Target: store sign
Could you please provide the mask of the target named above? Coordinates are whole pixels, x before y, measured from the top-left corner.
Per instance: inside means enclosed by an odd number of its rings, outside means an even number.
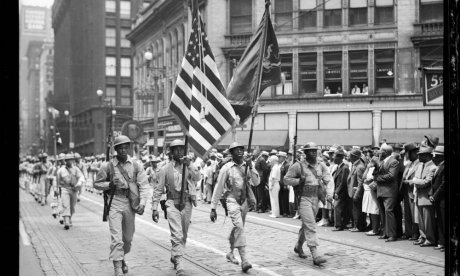
[[[393,70],[392,66],[387,66],[385,67],[378,67],[376,70],[376,76],[379,77],[391,77],[393,75]],[[392,73],[388,73],[391,71]]]
[[[351,68],[350,71],[350,78],[367,78],[367,72],[368,72],[367,68]]]
[[[424,69],[424,79],[425,83],[423,91],[424,91],[424,105],[443,105],[443,69]]]
[[[313,70],[309,71],[303,71],[301,72],[302,78],[302,79],[306,80],[304,79],[315,80],[316,78],[316,70]]]
[[[341,78],[341,69],[336,69],[330,70],[332,69],[326,69],[325,72],[325,78],[328,79],[336,79]]]
[[[45,10],[27,9],[24,12],[24,29],[27,30],[38,30],[42,31],[45,30],[46,23]]]

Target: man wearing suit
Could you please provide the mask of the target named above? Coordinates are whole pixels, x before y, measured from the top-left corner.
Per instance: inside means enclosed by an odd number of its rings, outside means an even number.
[[[268,207],[267,204],[268,197],[266,193],[266,185],[268,188],[268,180],[270,172],[270,168],[267,163],[269,155],[267,151],[261,151],[260,155],[255,164],[255,168],[258,172],[260,177],[260,185],[257,186],[257,191],[256,196],[258,204],[257,209],[257,213],[265,213]]]
[[[404,170],[405,170],[404,161],[403,157],[401,156],[401,152],[403,148],[403,145],[397,142],[394,146],[393,155],[395,159],[399,162],[397,179],[398,187],[398,194],[397,203],[395,207],[396,229],[397,233],[397,237],[399,238],[403,236],[402,220],[402,216],[403,217],[401,204],[403,200],[403,197],[400,191],[401,182]]]
[[[355,226],[349,231],[356,232],[360,232],[365,231],[366,223],[366,214],[362,212],[362,202],[364,189],[363,186],[363,175],[365,168],[364,163],[361,158],[361,151],[358,149],[353,149],[350,153],[350,160],[352,164],[349,176],[347,180],[348,196],[353,200],[352,213],[353,225]]]
[[[436,167],[432,160],[432,154],[433,148],[424,146],[422,146],[418,153],[418,157],[421,164],[415,173],[415,177],[408,182],[414,184],[416,189],[416,204],[418,212],[420,235],[420,239],[413,243],[422,247],[429,246],[434,246],[435,241],[434,212],[434,207],[429,198],[432,194],[432,180]]]
[[[280,209],[280,213],[283,217],[287,217],[289,213],[289,186],[285,184],[283,179],[287,172],[289,168],[290,164],[286,159],[287,157],[287,153],[285,152],[280,151],[279,153],[278,151],[278,156],[280,164],[280,188],[279,197]]]
[[[433,195],[429,197],[430,201],[434,204],[435,208],[436,222],[438,229],[438,237],[437,246],[433,249],[438,249],[443,253],[445,249],[445,233],[444,229],[445,219],[445,196],[444,192],[445,188],[444,165],[444,146],[437,146],[433,153],[433,161],[437,167],[432,182]]]
[[[334,157],[334,163],[337,164],[337,168],[332,175],[335,183],[334,198],[335,202],[334,206],[335,218],[334,220],[336,229],[333,229],[333,231],[341,231],[345,229],[350,219],[349,214],[352,207],[352,203],[351,198],[348,193],[347,181],[350,171],[348,166],[343,161],[345,153],[342,148],[335,150]]]
[[[383,144],[380,149],[380,159],[381,161],[378,168],[374,171],[374,180],[377,185],[377,196],[379,204],[380,215],[383,223],[384,233],[379,239],[386,239],[386,242],[392,242],[397,240],[396,220],[395,213],[395,207],[397,203],[398,191],[398,185],[397,180],[399,167],[399,162],[392,156],[393,148],[389,145]]]
[[[410,161],[405,167],[400,187],[400,192],[403,196],[404,208],[404,235],[401,239],[418,240],[419,236],[419,228],[418,223],[415,223],[415,210],[414,189],[414,185],[409,183],[408,181],[413,179],[420,163],[417,155],[419,148],[413,143],[405,143],[404,146],[404,152],[406,159]]]

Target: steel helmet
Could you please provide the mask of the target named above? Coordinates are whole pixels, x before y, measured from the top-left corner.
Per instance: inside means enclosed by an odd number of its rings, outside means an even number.
[[[76,159],[80,159],[81,157],[79,153],[74,153],[75,160]]]
[[[101,153],[103,154],[99,155],[100,160],[101,159],[105,159],[106,157],[105,153]]]
[[[311,150],[318,150],[317,144],[313,142],[308,142],[305,146],[301,148],[302,151]]]
[[[40,152],[38,155],[38,158],[42,158],[43,156],[42,152],[41,154]]]
[[[232,149],[240,147],[243,148],[244,151],[244,146],[241,144],[237,142],[232,142],[234,143],[231,143],[228,149],[229,153]]]
[[[69,154],[65,154],[64,160],[75,159],[75,157],[73,153],[67,153]]]
[[[58,160],[64,160],[66,155],[64,153],[60,153],[58,156]]]
[[[185,146],[185,142],[183,140],[177,139],[175,140],[173,140],[169,146],[169,148],[172,148],[176,146]]]
[[[127,143],[131,143],[131,141],[127,136],[123,135],[118,135],[120,136],[115,137],[114,142],[114,147],[116,147],[118,145]]]

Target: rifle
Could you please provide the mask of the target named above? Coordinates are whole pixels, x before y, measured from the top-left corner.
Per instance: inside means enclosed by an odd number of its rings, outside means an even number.
[[[107,221],[107,220],[112,202],[116,188],[117,187],[113,187],[109,190],[107,190],[103,192],[104,205],[103,216],[103,222]],[[106,157],[105,161],[109,163],[110,167],[109,167],[110,175],[110,179],[109,180],[111,184],[113,182],[113,178],[114,170],[112,170],[113,166],[110,162],[110,158],[111,138],[111,134],[109,134],[107,138],[107,142]],[[110,192],[110,199],[108,203],[107,202],[109,194]]]
[[[301,194],[303,185],[298,185],[293,187],[294,192],[297,206],[299,205],[300,201]],[[296,156],[297,137],[297,119],[296,122],[296,129],[294,138],[293,149],[293,164],[297,161]],[[299,159],[299,163],[301,171],[301,177],[303,174],[303,168]]]

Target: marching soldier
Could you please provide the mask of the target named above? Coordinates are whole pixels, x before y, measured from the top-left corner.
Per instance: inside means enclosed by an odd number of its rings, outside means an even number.
[[[59,194],[56,181],[56,176],[58,168],[59,160],[58,158],[54,164],[54,158],[50,158],[51,162],[51,165],[48,170],[46,177],[49,184],[47,185],[49,186],[48,191],[48,196],[50,192],[52,195],[52,201],[50,205],[52,209],[52,215],[55,219],[57,217],[57,213],[58,201]]]
[[[172,155],[172,160],[161,168],[159,174],[158,185],[154,187],[152,201],[152,217],[153,221],[158,222],[159,218],[158,204],[166,186],[167,199],[165,204],[167,211],[167,217],[171,233],[171,241],[172,245],[171,254],[171,260],[176,270],[176,275],[185,275],[182,262],[183,248],[186,243],[188,229],[192,212],[192,203],[196,208],[196,183],[200,177],[200,173],[188,157],[184,156],[185,152],[185,145],[184,141],[176,139],[170,144],[169,148]],[[183,166],[185,166],[185,175],[186,181],[183,193],[184,195],[183,202],[185,206],[183,210],[179,210],[180,197],[182,185],[182,177]]]
[[[71,218],[75,211],[75,207],[77,199],[77,195],[78,187],[81,186],[84,181],[83,173],[74,165],[74,154],[69,153],[65,155],[65,166],[58,169],[57,174],[57,182],[61,190],[61,207],[60,214],[63,218],[64,222],[64,229],[68,230],[72,226],[72,222]]]
[[[38,202],[43,206],[48,203],[47,202],[47,177],[46,177],[48,170],[51,165],[51,164],[47,159],[48,155],[46,153],[42,153],[38,156],[40,161],[37,166],[37,171],[38,179],[37,181],[38,185]]]
[[[107,162],[102,163],[101,167],[97,175],[94,184],[94,188],[101,191],[105,191],[110,189],[114,189],[112,205],[110,207],[108,218],[111,236],[110,254],[108,259],[113,260],[115,275],[120,276],[128,272],[128,267],[125,261],[125,255],[129,253],[131,249],[131,245],[135,229],[135,213],[142,215],[150,192],[147,177],[142,165],[128,156],[128,151],[130,147],[131,141],[127,136],[119,135],[114,139],[114,148],[117,153],[116,157]],[[130,196],[130,183],[136,185],[138,189],[139,201],[139,205],[133,207]]]
[[[252,266],[248,260],[246,254],[246,240],[244,230],[245,219],[249,208],[248,204],[255,205],[255,198],[251,189],[246,185],[258,186],[260,183],[259,175],[257,171],[254,167],[250,157],[243,158],[244,152],[244,146],[237,142],[233,142],[228,149],[232,156],[232,160],[226,163],[221,169],[218,178],[217,184],[212,197],[211,206],[211,212],[210,217],[213,222],[217,219],[216,207],[223,193],[226,201],[228,212],[233,224],[233,228],[229,236],[230,246],[230,252],[225,256],[229,261],[235,264],[239,264],[233,253],[235,247],[238,249],[242,262],[241,266],[243,271],[247,272]],[[248,173],[248,178],[244,175],[247,167]]]
[[[326,262],[325,258],[319,255],[317,251],[318,241],[316,234],[316,227],[315,220],[318,210],[319,196],[323,197],[320,192],[321,184],[326,190],[326,200],[332,199],[333,187],[332,177],[326,165],[321,162],[317,162],[317,154],[318,148],[315,143],[309,142],[301,149],[305,152],[306,160],[298,162],[289,167],[288,171],[284,179],[284,183],[288,185],[295,186],[300,185],[301,189],[301,193],[299,203],[299,212],[302,222],[302,226],[299,232],[298,240],[294,248],[294,252],[298,254],[300,258],[307,258],[307,256],[303,251],[302,247],[305,241],[310,249],[313,259],[314,265],[320,265]]]
[[[85,184],[87,177],[85,174],[86,169],[83,162],[81,161],[81,157],[79,153],[74,153],[75,159],[75,166],[82,172],[84,179],[83,186],[85,186]],[[80,197],[82,189],[82,186],[79,186],[78,189],[77,198],[77,202],[81,201],[80,200]]]

